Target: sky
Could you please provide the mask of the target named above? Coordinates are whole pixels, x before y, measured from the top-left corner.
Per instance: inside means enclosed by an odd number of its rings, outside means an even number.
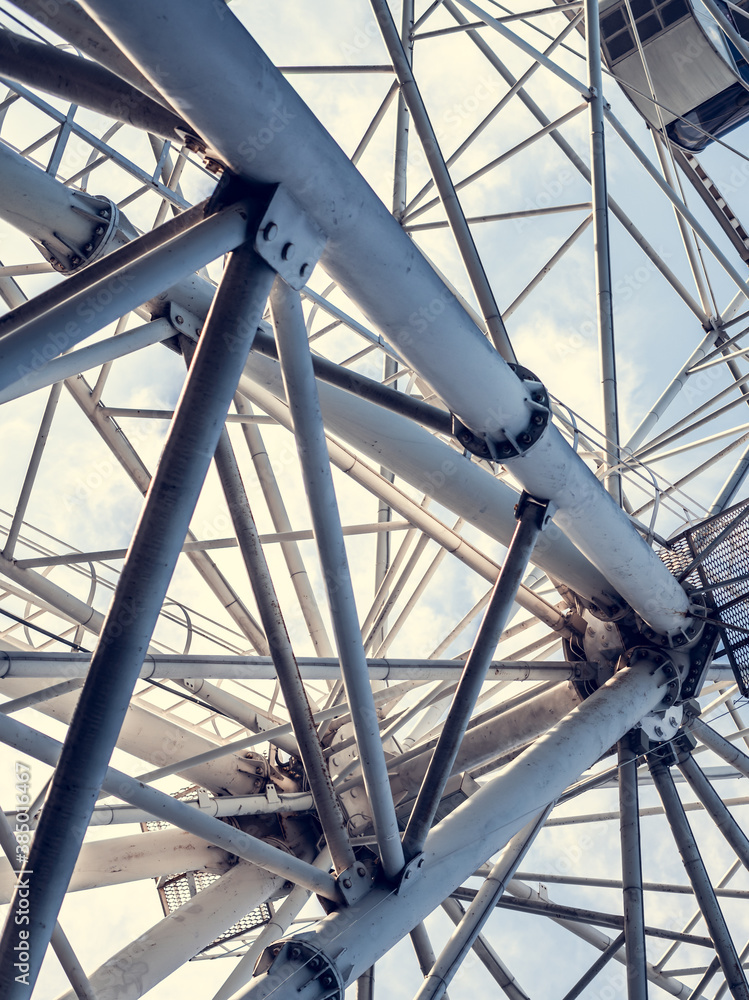
[[[29,505],[22,557],[39,545],[52,552],[126,548],[141,509],[141,496],[67,391],[63,392]],[[601,408],[595,326],[595,278],[590,227],[507,321],[518,358],[600,438]],[[612,222],[612,272],[622,440],[626,439],[702,337],[701,326],[618,224]],[[277,65],[383,65],[389,61],[366,0],[323,0],[312,10],[300,0],[236,2],[230,7]],[[507,87],[461,32],[418,41],[413,66],[441,148],[449,156],[502,97]],[[468,217],[586,203],[591,190],[547,136],[461,190],[461,202]],[[518,980],[534,996],[561,995],[596,957],[592,948],[542,918],[501,911],[490,918],[487,933]],[[585,218],[584,208],[558,214],[473,225],[474,238],[501,310],[505,310]],[[161,918],[160,906],[152,882],[70,895],[60,917],[83,964],[89,970]],[[352,155],[392,82],[389,73],[293,74],[288,78],[348,155]],[[608,136],[607,159],[609,191],[694,296],[695,291],[671,208],[615,137]],[[428,656],[487,589],[487,583],[449,557],[442,562],[389,651],[395,656]],[[175,620],[161,620],[155,638],[164,648],[200,652],[250,648],[189,563],[182,559],[169,591]],[[529,871],[617,878],[619,845],[615,820],[545,829],[522,867]],[[107,406],[169,410],[176,404],[184,376],[180,357],[156,345],[113,365],[101,399]],[[14,510],[48,390],[5,405],[0,425],[4,456],[0,508]],[[514,98],[454,165],[457,182],[538,130],[536,119]],[[699,157],[739,217],[747,218],[749,188],[746,131],[728,136],[737,153],[712,146]],[[291,436],[281,427],[260,427],[294,528],[308,528],[309,518]],[[661,505],[656,528],[665,537],[705,513],[735,459],[730,455],[689,484],[688,497]],[[28,154],[44,166],[52,148],[49,117],[19,101],[7,110],[0,137]],[[358,165],[384,203],[391,204],[395,110],[392,104]],[[645,879],[685,883],[685,877],[661,816],[643,819]],[[175,1000],[186,992],[209,999],[232,962],[224,960],[187,965],[148,994],[156,1000]],[[475,310],[470,284],[449,231],[443,228],[413,234],[419,246]],[[48,577],[105,612],[121,560],[96,565],[98,585],[92,598],[88,574],[55,567]],[[421,977],[406,941],[378,963],[377,978],[395,998],[414,996]],[[268,558],[297,655],[313,652],[277,545],[267,545]],[[232,532],[213,469],[192,520],[198,538],[224,538]],[[374,537],[356,534],[347,544],[360,614],[363,618],[373,599]],[[117,420],[147,468],[153,472],[163,445],[167,421],[118,416]],[[552,121],[581,104],[573,90],[540,69],[527,88]],[[340,472],[333,473],[343,524],[367,524],[376,519],[376,502]],[[122,201],[137,190],[137,182],[114,162],[93,169],[87,188]],[[721,367],[693,380],[668,415],[682,417],[728,383]],[[647,901],[646,921],[655,925],[685,924],[691,912],[689,898],[654,894]],[[616,114],[653,159],[652,138],[616,83],[607,79],[603,89]],[[616,892],[550,885],[549,897],[573,905],[618,910]],[[111,138],[114,149],[151,172],[156,162],[146,137],[124,127]],[[316,349],[339,363],[364,348],[364,341],[337,327],[314,340]],[[29,242],[4,223],[0,233],[0,259],[5,266],[40,261]],[[652,465],[671,482],[716,452],[718,444],[710,443]],[[694,821],[714,881],[729,867],[728,852],[714,828]],[[453,1000],[490,991],[485,970],[471,957],[449,989]],[[255,606],[237,550],[214,550],[214,559],[250,608]],[[416,195],[430,175],[413,128],[409,140],[408,197]],[[190,203],[206,196],[213,182],[195,159],[182,174],[182,191]],[[244,478],[261,533],[272,531],[272,521],[243,450]],[[151,192],[122,207],[135,226],[151,228],[160,204]],[[703,250],[710,287],[721,310],[736,293],[731,281]],[[615,809],[615,793],[601,790],[564,806],[564,814]],[[562,127],[564,137],[588,160],[588,117],[583,111]],[[85,166],[91,147],[73,138],[61,163],[60,178],[67,179]],[[617,971],[609,968],[584,995],[592,1000],[623,995]],[[35,997],[52,1000],[65,984],[53,958],[46,964]],[[311,540],[299,544],[326,622],[322,581]],[[389,620],[394,621],[438,549],[431,542]],[[470,525],[464,535],[498,562],[504,547]],[[1,801],[12,802],[14,756],[5,754],[0,765]],[[503,45],[499,50],[515,76],[526,70],[529,56]],[[427,923],[437,949],[450,933],[447,918],[438,912]],[[98,137],[111,125],[104,117],[80,110],[75,117]],[[58,280],[51,274],[18,278],[29,297]],[[63,738],[63,727],[29,710],[19,718]],[[499,648],[507,656],[544,633],[537,626]],[[469,648],[478,618],[448,647],[448,657]],[[745,418],[739,408],[714,422],[704,433],[740,425]],[[742,946],[749,932],[739,907],[726,906]],[[355,363],[357,370],[378,377],[381,358],[373,353]],[[362,322],[365,318],[337,288],[329,300]],[[703,952],[686,948],[674,961],[678,968],[700,963]],[[423,29],[437,30],[455,23],[445,11],[437,11]],[[571,73],[584,74],[583,61],[566,51],[559,60]],[[143,764],[117,751],[116,765],[137,774]],[[719,783],[726,796],[745,795],[744,780]],[[26,614],[25,601],[5,595],[2,605],[15,614]],[[33,764],[33,794],[40,792],[48,771]],[[549,40],[528,27],[518,28],[533,45],[545,46]],[[211,635],[188,634],[180,620],[202,623]],[[321,294],[330,282],[318,269],[309,284]],[[318,310],[309,324],[315,334],[331,320]],[[441,221],[444,217],[438,206],[413,222]],[[556,16],[536,21],[553,32],[565,22]],[[39,623],[59,633],[60,618],[46,614]],[[433,513],[453,525],[454,515],[433,503]],[[689,192],[690,206],[703,222],[707,213]],[[720,707],[718,728],[736,727]],[[567,41],[579,53],[583,40],[574,32]],[[239,428],[231,429],[236,449],[244,449]],[[207,268],[212,280],[220,276],[221,261]],[[514,684],[495,697],[512,697],[520,687]],[[652,788],[643,789],[643,801],[654,805]],[[97,369],[84,375],[90,386],[100,377]],[[415,489],[399,481],[402,490],[421,501]],[[730,884],[745,889],[745,871]],[[642,501],[632,484],[633,507]],[[128,329],[143,322],[131,315]]]

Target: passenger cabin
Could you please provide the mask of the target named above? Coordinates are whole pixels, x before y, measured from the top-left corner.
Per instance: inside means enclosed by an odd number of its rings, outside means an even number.
[[[630,7],[656,98],[660,105],[666,133],[671,141],[686,150],[699,151],[711,142],[704,131],[719,139],[749,119],[749,66],[700,0],[630,0]],[[652,101],[637,94],[649,95],[651,90],[625,0],[602,0],[600,7],[601,36],[604,60],[632,102],[653,127],[660,129],[658,115]],[[749,40],[749,16],[717,0],[726,17],[744,39]],[[749,10],[749,0],[742,0],[734,5]]]

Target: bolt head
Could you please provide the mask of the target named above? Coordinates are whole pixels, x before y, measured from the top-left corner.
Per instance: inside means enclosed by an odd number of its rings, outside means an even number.
[[[273,241],[277,235],[278,231],[278,227],[274,222],[270,222],[263,228],[263,238],[268,242]]]
[[[175,321],[178,325],[182,325],[184,323],[184,319],[181,315],[177,315],[176,317],[175,315]]]
[[[309,271],[309,264],[305,262],[300,266],[299,273],[300,277],[305,278]]]
[[[286,243],[282,249],[282,258],[286,261],[290,261],[294,258],[296,251],[294,244],[289,242],[290,243]]]
[[[359,865],[356,870],[358,875],[362,877],[366,875],[366,870],[364,866],[363,865]]]
[[[352,882],[350,878],[344,878],[343,881],[343,886],[349,890],[352,886]]]

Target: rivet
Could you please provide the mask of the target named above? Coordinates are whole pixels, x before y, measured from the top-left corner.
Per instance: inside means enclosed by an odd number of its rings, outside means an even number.
[[[273,240],[276,236],[278,232],[278,227],[274,222],[269,222],[265,227],[263,231],[263,236],[265,240],[269,242]]]
[[[283,260],[288,261],[292,260],[294,256],[296,251],[293,243],[287,243],[283,246],[281,257],[282,255]]]

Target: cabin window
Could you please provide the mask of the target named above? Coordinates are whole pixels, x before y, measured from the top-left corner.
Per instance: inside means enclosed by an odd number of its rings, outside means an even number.
[[[655,37],[664,30],[691,13],[686,0],[630,0],[630,6],[640,40],[644,43]],[[605,14],[601,19],[601,34],[608,63],[613,64],[636,50],[636,43],[631,28],[625,4],[622,3]],[[749,0],[744,1],[749,7]]]

